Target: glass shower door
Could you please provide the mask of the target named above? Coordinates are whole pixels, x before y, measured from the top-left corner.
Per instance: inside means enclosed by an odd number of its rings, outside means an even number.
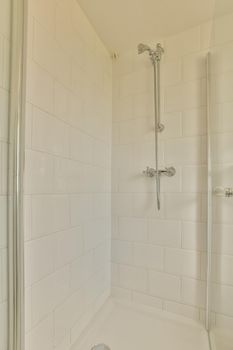
[[[7,180],[8,178],[8,146],[9,140],[8,136],[9,114],[10,76],[9,68],[10,66],[10,50],[11,28],[11,1],[7,0],[0,0],[0,350],[7,350],[8,312],[8,236],[7,213],[8,192],[7,188],[8,184]]]
[[[211,53],[210,66],[210,81],[211,97],[209,125],[210,147],[210,160],[211,186],[212,190],[211,195],[211,207],[209,207],[209,218],[213,217],[210,225],[212,235],[212,248],[210,294],[210,313],[211,317],[210,336],[212,348],[218,350],[228,350],[233,349],[233,11],[229,11],[226,15],[221,13],[221,1],[219,0],[216,5],[216,17],[213,22],[213,29]]]

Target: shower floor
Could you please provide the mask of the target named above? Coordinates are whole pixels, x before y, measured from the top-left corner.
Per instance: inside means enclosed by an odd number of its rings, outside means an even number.
[[[151,310],[151,308],[143,307],[116,301],[111,299],[102,308],[86,330],[82,336],[71,350],[90,350],[94,345],[101,344],[106,344],[112,350],[151,350],[155,349],[160,350],[209,350],[207,333],[202,326],[190,320],[184,318],[160,311]]]

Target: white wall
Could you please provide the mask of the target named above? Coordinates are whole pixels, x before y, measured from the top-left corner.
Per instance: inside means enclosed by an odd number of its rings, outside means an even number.
[[[178,172],[174,178],[161,178],[161,212],[156,211],[155,180],[143,177],[142,172],[147,166],[154,167],[153,75],[152,67],[147,54],[138,56],[136,46],[134,52],[127,52],[114,64],[113,143],[112,163],[113,167],[112,205],[113,225],[112,260],[112,294],[117,297],[153,306],[202,321],[205,303],[206,197],[206,103],[205,89],[206,83],[205,58],[210,41],[211,25],[207,23],[161,41],[165,51],[162,61],[161,90],[162,120],[166,130],[159,136],[159,158],[160,168],[167,166],[174,166]],[[151,45],[156,45],[156,40]]]
[[[25,272],[26,294],[26,349],[34,350],[69,349],[71,344],[76,340],[83,328],[107,297],[110,290],[110,210],[111,120],[112,63],[108,53],[98,38],[75,0],[29,0],[28,32],[26,140],[25,203]]]
[[[214,21],[212,43],[213,47],[212,52],[212,82],[213,107],[211,117],[213,177],[213,186],[233,187],[233,118],[232,114],[233,110],[233,32],[233,14],[231,13],[223,18]],[[214,207],[213,214],[213,231],[214,235],[213,240],[213,283],[212,287],[213,293],[213,311],[216,313],[215,318],[217,328],[230,329],[232,334],[233,318],[233,308],[232,304],[233,296],[233,220],[232,216],[233,204],[232,198],[217,197],[213,196],[213,203]]]
[[[9,87],[9,73],[10,51],[10,19],[11,21],[10,2],[7,0],[1,0],[0,5],[1,9],[0,14],[0,349],[7,350],[7,172],[7,158],[8,126],[8,109]]]

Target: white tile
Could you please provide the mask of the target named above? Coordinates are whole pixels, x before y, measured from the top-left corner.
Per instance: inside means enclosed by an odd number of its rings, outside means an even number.
[[[216,326],[223,329],[227,329],[231,330],[233,325],[233,318],[231,317],[226,316],[218,314],[216,314]]]
[[[115,121],[119,121],[132,119],[133,115],[133,100],[132,96],[128,96],[123,98],[122,98],[114,102],[113,116],[113,120]],[[136,112],[135,115],[136,117]]]
[[[213,224],[213,251],[220,254],[233,255],[233,238],[232,231],[233,229],[231,225],[218,224],[220,225],[215,224],[214,226]]]
[[[0,133],[0,139],[3,140],[7,140],[8,138],[8,105],[9,97],[8,92],[3,89],[0,88],[0,126],[1,124]]]
[[[1,22],[0,29],[0,33],[4,34],[5,35],[9,38],[10,38],[11,24],[11,3],[9,3],[9,2],[5,0],[1,2],[2,9],[0,17],[0,24]]]
[[[37,283],[32,286],[32,326],[34,326],[41,320],[46,317],[49,313],[53,311],[55,307],[59,305],[68,295],[69,291],[69,270],[67,267],[54,273]]]
[[[32,131],[33,113],[33,108],[32,104],[28,103],[26,103],[25,118],[25,145],[27,148],[31,148],[32,142]]]
[[[170,112],[181,111],[183,110],[197,108],[205,105],[204,82],[203,80],[195,80],[197,81],[192,81],[184,83],[177,85],[170,86],[165,88],[165,112]]]
[[[206,286],[205,282],[196,280],[194,279],[189,279],[186,278],[182,279],[182,301],[187,304],[195,306],[205,307],[205,302],[206,294],[205,292]]]
[[[92,252],[87,254],[86,254],[79,258],[71,264],[71,271],[70,269],[71,277],[71,286],[72,290],[77,290],[82,287],[85,283],[91,276],[93,272],[93,256]]]
[[[53,271],[54,267],[54,256],[56,240],[55,236],[49,236],[47,237],[30,241],[25,244],[25,275],[26,285],[30,285],[47,276]]]
[[[50,1],[45,0],[41,0],[39,4],[36,0],[34,0],[30,2],[29,13],[35,17],[39,22],[43,24],[44,27],[48,29],[49,32],[53,33],[55,28],[55,4],[54,0],[48,0]]]
[[[130,194],[113,194],[112,197],[112,210],[113,216],[128,216],[132,215],[133,205],[132,199],[132,195]]]
[[[146,93],[142,94],[138,94],[133,97],[133,115],[134,118],[147,118],[151,117],[152,118],[154,114],[154,105],[153,94],[149,93]],[[132,114],[128,113],[127,114],[129,120],[132,115]],[[124,108],[125,110],[125,106],[123,105],[121,105],[122,110]],[[130,99],[129,97],[128,100]]]
[[[221,284],[224,285],[233,285],[233,256],[225,255],[215,255],[213,258],[213,277],[216,282]]]
[[[38,65],[32,62],[29,64],[28,71],[27,92],[27,97],[29,101],[36,106],[48,112],[53,112],[53,97],[54,93],[53,84],[53,80],[51,76],[44,70]]]
[[[177,112],[172,112],[174,113],[167,113],[163,115],[162,114],[161,121],[165,127],[163,132],[159,135],[161,138],[162,139],[181,137],[182,135],[182,120],[181,113]],[[153,130],[153,138],[154,136],[154,128]]]
[[[51,196],[32,196],[32,237],[36,237],[48,234],[54,232],[58,231],[63,230],[69,227],[69,200],[67,196],[53,195]]]
[[[199,319],[199,309],[188,305],[182,304],[177,303],[169,301],[165,301],[165,310],[169,312],[184,316],[185,317],[196,320],[197,322]]]
[[[200,220],[201,216],[201,196],[196,194],[190,194],[170,194],[165,195],[166,218],[171,219],[191,221],[195,221]]]
[[[182,68],[180,60],[173,61],[167,62],[162,62],[161,69],[161,86],[165,86],[172,85],[179,83],[181,80],[182,72]]]
[[[132,298],[135,303],[145,305],[156,308],[161,309],[162,309],[163,305],[162,300],[158,298],[154,297],[144,294],[136,292],[133,292],[133,294]]]
[[[216,163],[231,163],[233,162],[233,158],[231,150],[232,150],[233,144],[232,137],[233,133],[231,132],[227,132],[229,133],[225,133],[217,134],[213,135],[213,140],[212,142],[213,146],[212,150],[213,158],[213,162]]]
[[[70,206],[71,224],[72,226],[76,226],[81,224],[84,220],[87,220],[91,218],[93,214],[93,203],[92,196],[89,194],[76,194],[78,195],[74,195],[70,196]]]
[[[223,103],[232,102],[233,98],[232,90],[232,86],[233,72],[231,71],[223,73],[222,74],[217,76],[215,81],[216,91],[215,98],[217,103]]]
[[[199,108],[197,109],[193,109],[185,110],[182,114],[182,120],[183,136],[192,136],[203,135],[207,133],[206,109],[204,108]]]
[[[91,163],[93,155],[92,150],[92,138],[88,135],[84,133],[74,129],[70,129],[69,139],[70,153],[70,157],[75,160],[81,161],[87,163]]]
[[[179,301],[181,296],[181,283],[180,278],[168,274],[152,271],[150,271],[149,278],[149,291],[151,295],[158,297],[164,298],[166,299]]]
[[[24,222],[24,237],[25,241],[27,241],[31,238],[32,228],[31,222],[32,218],[31,211],[31,196],[24,196],[24,202],[23,200],[24,210],[24,219],[23,224]]]
[[[54,324],[55,340],[56,338],[60,339],[60,338],[65,336],[65,335],[78,320],[82,315],[85,309],[86,303],[84,291],[81,288],[81,290],[75,293],[66,300],[62,305],[57,308],[54,314]]]
[[[111,294],[113,298],[119,299],[125,301],[131,301],[132,297],[131,292],[130,290],[117,287],[113,287],[112,289],[112,293]]]
[[[214,202],[213,205],[213,211],[214,209],[213,216],[213,222],[218,224],[219,223],[225,224],[229,225],[228,224],[232,225],[233,223],[233,219],[231,214],[232,212],[232,205],[231,201],[228,201],[226,197],[216,197]]]
[[[25,332],[28,332],[31,328],[31,287],[25,289]]]
[[[224,315],[233,317],[233,309],[231,300],[232,300],[233,291],[233,287],[224,285],[216,284],[217,285],[213,285],[213,299],[214,311],[215,311]]]
[[[133,260],[133,248],[132,243],[121,241],[113,240],[112,243],[112,261],[116,263],[125,264],[132,264]]]
[[[184,57],[183,60],[183,81],[187,81],[204,78],[206,75],[206,59],[207,53],[205,52],[201,52],[193,54]]]
[[[201,272],[201,257],[200,253],[198,253],[181,249],[168,249],[168,247],[165,251],[165,271],[172,274],[177,275],[181,275],[196,278],[196,279],[200,278]]]
[[[206,232],[206,225],[205,223],[191,222],[182,222],[182,248],[190,250],[202,251],[206,249],[206,241],[207,237]]]
[[[53,159],[51,155],[33,151],[25,151],[25,181],[24,179],[25,186],[25,194],[38,193],[52,193],[53,189]]]
[[[118,267],[120,265],[113,263],[111,263],[111,282],[112,286],[115,286],[119,284],[119,280]]]
[[[135,218],[130,218],[124,217],[126,218],[121,217],[123,218],[119,218],[119,238],[123,240],[134,241],[146,241],[147,239],[147,223],[145,219]]]
[[[203,166],[190,166],[186,167],[182,167],[182,190],[187,193],[190,192],[194,192],[198,193],[202,192],[207,191],[207,168]]]
[[[85,222],[83,226],[84,242],[84,247],[85,251],[88,251],[95,248],[105,240],[107,236],[107,224],[105,220],[106,219],[93,219],[86,222]]]
[[[141,268],[137,268],[124,265],[120,265],[119,268],[119,286],[124,288],[131,289],[138,291],[145,292],[147,289],[147,274],[145,270]]]
[[[55,82],[54,85],[54,114],[59,118],[65,121],[69,121],[69,91],[61,84],[57,82]]]
[[[0,302],[4,302],[7,300],[8,294],[8,250],[5,248],[0,250],[0,279],[1,283],[0,294]]]
[[[53,348],[53,319],[52,314],[51,314],[38,324],[38,326],[33,329],[29,334],[27,334],[28,339],[27,343],[28,345],[28,349],[26,350],[38,350],[42,348],[46,350],[52,350]]]
[[[8,151],[8,146],[7,142],[1,142],[0,145],[0,162],[1,166],[0,179],[0,193],[4,195],[7,195],[8,191]]]
[[[138,194],[134,194],[133,199],[133,212],[134,216],[139,218],[143,217],[156,218],[164,218],[164,211],[165,207],[164,198],[163,194],[161,194],[161,208],[159,212],[157,208],[155,193],[142,193]]]
[[[110,217],[111,215],[111,196],[107,194],[94,194],[93,197],[93,216],[96,218]]]
[[[134,265],[156,270],[158,271],[162,271],[164,266],[164,249],[161,247],[152,246],[147,244],[140,244],[138,243],[133,245],[133,251]]]
[[[83,252],[84,248],[84,244],[82,232],[81,227],[77,227],[72,229],[61,232],[56,235],[56,242],[54,242],[55,248],[54,246],[55,256],[54,258],[55,268],[60,268],[72,262],[80,256]]]
[[[212,36],[213,22],[211,21],[207,21],[209,22],[202,23],[200,28],[201,30],[201,49],[205,49],[209,48],[211,44]]]
[[[0,196],[0,232],[1,230],[0,239],[0,248],[5,248],[7,245],[7,197],[3,196]]]
[[[33,56],[34,60],[41,66],[48,71],[63,84],[69,87],[71,84],[71,61],[69,55],[61,48],[59,46],[51,33],[46,30],[35,21],[34,28],[34,35]]]
[[[153,244],[159,245],[160,246],[164,246],[177,248],[180,247],[181,243],[181,226],[180,222],[176,221],[160,220],[155,220],[151,219],[150,221],[149,219],[149,241]]]
[[[60,121],[56,118],[34,107],[33,115],[32,132],[32,147],[37,150],[51,153],[57,155],[68,157],[68,139],[69,141],[68,127],[66,124]]]
[[[111,162],[111,157],[110,159],[111,153],[111,145],[107,146],[105,142],[102,142],[98,140],[93,140],[93,164],[98,166],[105,167],[105,168],[110,166]]]
[[[69,120],[70,124],[74,126],[82,129],[86,131],[85,129],[84,118],[84,105],[83,101],[80,96],[75,96],[77,95],[70,94],[69,99]]]
[[[189,165],[200,164],[202,161],[202,149],[201,138],[199,137],[190,137],[188,138],[181,138],[166,140],[165,143],[165,160],[167,164],[180,164]]]

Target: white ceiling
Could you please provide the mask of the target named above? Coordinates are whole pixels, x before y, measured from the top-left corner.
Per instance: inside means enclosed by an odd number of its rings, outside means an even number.
[[[84,11],[100,37],[110,51],[120,52],[128,48],[134,47],[138,42],[147,40],[148,41],[174,34],[199,24],[204,21],[211,19],[214,13],[222,14],[233,9],[233,0],[77,0]]]

